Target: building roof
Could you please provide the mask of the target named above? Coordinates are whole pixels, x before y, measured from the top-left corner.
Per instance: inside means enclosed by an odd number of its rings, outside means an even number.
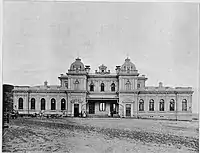
[[[128,71],[128,70],[132,71],[136,70],[136,69],[135,65],[131,62],[129,58],[127,57],[125,60],[124,64],[121,66],[121,70],[124,71]]]
[[[70,70],[79,70],[84,71],[85,69],[84,64],[82,63],[80,58],[76,58],[75,62],[72,63],[70,67]]]

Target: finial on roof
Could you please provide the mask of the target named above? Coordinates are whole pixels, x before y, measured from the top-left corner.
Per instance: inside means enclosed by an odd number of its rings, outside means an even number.
[[[127,59],[129,59],[129,54],[127,52]]]
[[[44,86],[47,86],[48,84],[47,79],[44,83]]]
[[[77,51],[77,59],[79,59],[79,51]]]

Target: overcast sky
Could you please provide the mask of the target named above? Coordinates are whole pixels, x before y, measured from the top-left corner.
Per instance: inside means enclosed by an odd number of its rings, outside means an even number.
[[[58,76],[62,73],[66,73],[72,63],[78,55],[82,60],[84,64],[91,66],[93,72],[97,69],[100,64],[105,64],[111,72],[115,72],[115,66],[123,64],[127,54],[135,65],[140,74],[148,76],[147,85],[156,87],[161,80],[164,85],[173,87],[178,86],[188,86],[193,87],[195,92],[193,98],[193,111],[197,112],[198,55],[198,8],[197,4],[183,3],[103,3],[92,2],[15,2],[9,1],[4,2],[3,57],[3,82],[15,85],[35,85],[42,84],[46,80],[51,84],[59,84]]]

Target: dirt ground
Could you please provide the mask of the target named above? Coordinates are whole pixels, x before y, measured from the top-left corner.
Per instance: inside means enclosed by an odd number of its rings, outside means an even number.
[[[24,118],[19,118],[10,122],[10,127],[3,131],[3,152],[17,152],[36,153],[47,152],[70,153],[142,153],[193,153],[199,151],[199,135],[198,133],[199,129],[198,122],[163,121],[149,120],[125,119],[96,119],[88,118],[90,119],[76,118],[50,119]]]

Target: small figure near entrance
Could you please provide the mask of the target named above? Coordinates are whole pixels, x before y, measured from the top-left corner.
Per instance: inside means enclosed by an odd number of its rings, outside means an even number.
[[[108,117],[112,116],[111,115],[110,111],[109,110]]]
[[[84,110],[83,114],[83,118],[86,118],[86,112]]]
[[[114,112],[112,110],[111,113],[111,117],[113,117]]]

